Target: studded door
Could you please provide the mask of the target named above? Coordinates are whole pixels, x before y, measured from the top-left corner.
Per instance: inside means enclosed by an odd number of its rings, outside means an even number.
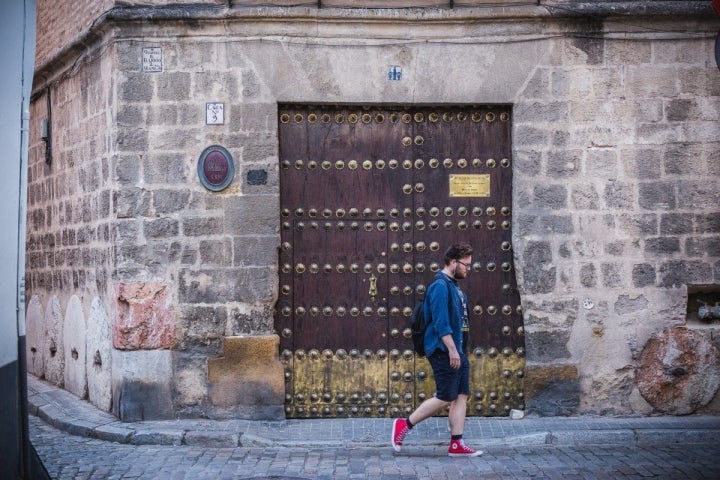
[[[413,354],[408,322],[414,304],[421,300],[436,271],[443,268],[443,252],[453,242],[466,241],[475,248],[471,275],[460,284],[470,300],[471,330],[468,352],[471,364],[471,391],[468,415],[505,415],[512,409],[523,409],[524,343],[522,315],[514,271],[511,238],[512,173],[510,135],[512,110],[507,106],[473,107],[343,107],[280,105],[279,114],[281,216],[280,285],[275,317],[286,381],[286,415],[290,418],[363,416],[380,417],[407,415],[435,390],[428,361]]]

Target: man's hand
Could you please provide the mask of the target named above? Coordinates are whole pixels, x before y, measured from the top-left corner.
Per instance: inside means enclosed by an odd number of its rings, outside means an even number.
[[[459,354],[457,350],[454,350],[450,352],[449,353],[450,366],[455,369],[459,369],[461,365],[460,355]]]

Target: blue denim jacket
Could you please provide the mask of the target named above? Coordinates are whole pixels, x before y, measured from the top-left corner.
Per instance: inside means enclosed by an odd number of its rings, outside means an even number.
[[[461,356],[465,355],[462,340],[463,299],[461,295],[465,298],[465,302],[467,306],[467,297],[458,289],[456,280],[439,271],[435,274],[435,279],[428,288],[423,306],[425,318],[430,320],[424,336],[425,352],[428,358],[438,349],[447,353],[447,348],[440,338],[450,333]]]

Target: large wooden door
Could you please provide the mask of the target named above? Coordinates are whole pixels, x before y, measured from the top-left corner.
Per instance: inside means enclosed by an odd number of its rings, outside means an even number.
[[[288,417],[398,416],[408,414],[435,390],[428,361],[414,356],[407,323],[414,304],[422,299],[430,281],[443,264],[443,251],[453,242],[466,241],[474,246],[473,271],[460,287],[469,295],[471,314],[469,356],[471,363],[471,393],[468,415],[506,415],[510,409],[523,409],[524,343],[522,315],[514,271],[511,238],[512,175],[510,139],[511,113],[509,106],[473,107],[341,107],[281,105],[279,111],[281,216],[280,286],[275,318],[286,379],[286,413]]]

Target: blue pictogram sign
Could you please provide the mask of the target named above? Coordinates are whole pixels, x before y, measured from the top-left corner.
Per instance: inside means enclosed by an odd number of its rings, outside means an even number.
[[[398,66],[391,66],[388,71],[387,78],[391,81],[400,81],[402,78],[402,68]]]

